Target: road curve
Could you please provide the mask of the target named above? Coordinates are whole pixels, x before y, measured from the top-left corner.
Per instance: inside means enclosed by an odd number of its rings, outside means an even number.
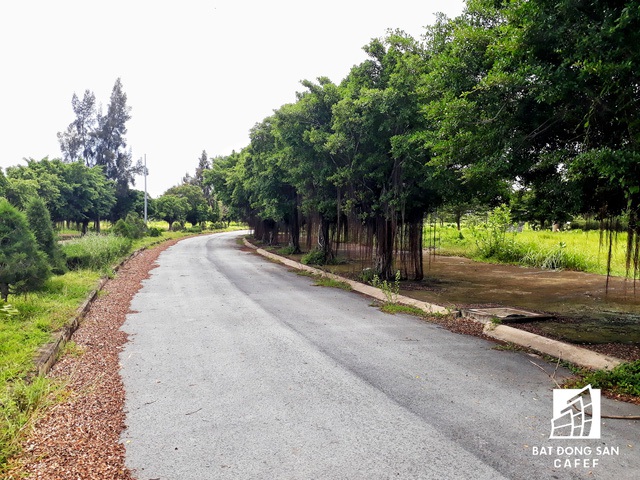
[[[123,330],[131,336],[120,356],[121,372],[126,391],[127,430],[123,433],[127,465],[140,479],[367,479],[634,478],[639,471],[637,424],[603,422],[601,440],[549,440],[553,383],[547,374],[531,363],[532,359],[552,373],[555,367],[525,354],[491,349],[495,345],[477,338],[454,334],[415,317],[380,313],[364,296],[340,290],[313,286],[311,281],[238,246],[236,233],[188,238],[160,254],[157,267],[133,300]],[[559,455],[539,455],[541,446],[552,448],[591,445],[594,458],[596,446],[619,446],[619,455],[600,456],[596,466],[554,466]]]

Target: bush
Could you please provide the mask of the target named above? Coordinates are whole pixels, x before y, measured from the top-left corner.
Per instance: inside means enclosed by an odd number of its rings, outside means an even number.
[[[474,238],[480,255],[485,258],[497,257],[504,256],[509,257],[513,254],[510,251],[513,243],[512,239],[507,239],[507,233],[512,224],[510,208],[505,205],[501,205],[490,212],[485,223],[478,223],[471,225],[471,232]]]
[[[44,252],[54,273],[59,274],[63,274],[66,270],[66,264],[63,253],[58,244],[53,228],[49,212],[43,200],[39,197],[34,197],[28,203],[26,209],[26,214],[29,225],[40,250]]]
[[[145,225],[143,220],[135,213],[129,213],[124,220],[120,219],[118,220],[112,229],[112,234],[131,239],[137,239],[141,238],[145,235],[147,228]]]
[[[200,225],[195,225],[188,228],[186,230],[187,232],[192,233],[202,233],[203,229]]]
[[[157,227],[149,227],[147,231],[147,235],[150,237],[158,237],[162,236],[162,229],[161,229]]]
[[[296,249],[295,247],[291,245],[287,245],[277,250],[278,254],[283,255],[292,255],[296,253]]]
[[[301,259],[301,263],[307,265],[326,265],[326,258],[324,252],[321,250],[313,250],[305,254]]]
[[[118,260],[129,252],[132,244],[130,239],[113,235],[105,235],[89,234],[78,239],[70,241],[63,246],[63,250],[67,257],[67,264],[70,269],[87,269],[100,270],[111,266]]]
[[[636,396],[640,396],[640,360],[636,360],[635,362],[623,363],[615,367],[611,370],[599,370],[589,374],[585,377],[584,381],[591,384],[593,388],[611,389],[619,393],[623,393]]]

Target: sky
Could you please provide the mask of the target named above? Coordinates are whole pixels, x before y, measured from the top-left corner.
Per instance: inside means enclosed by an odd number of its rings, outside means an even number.
[[[424,32],[424,26],[434,23],[436,11],[453,18],[462,12],[465,0],[327,0],[311,2],[288,0],[255,1],[229,0],[118,0],[100,1],[78,0],[23,0],[3,2],[0,10],[0,168],[24,164],[23,158],[61,158],[57,134],[75,120],[70,101],[75,92],[81,99],[85,90],[92,90],[105,112],[115,80],[120,77],[131,113],[126,139],[135,160],[146,156],[149,173],[147,181],[149,194],[154,198],[181,181],[186,172],[193,174],[203,149],[211,157],[239,151],[249,143],[249,130],[284,104],[295,102],[295,93],[304,90],[299,81],[326,76],[338,84],[353,66],[367,58],[362,49],[373,38],[383,37],[388,29],[401,29],[417,38]],[[143,178],[138,177],[135,188],[143,189]]]

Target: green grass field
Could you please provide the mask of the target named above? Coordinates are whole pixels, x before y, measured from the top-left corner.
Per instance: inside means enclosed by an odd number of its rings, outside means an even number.
[[[437,254],[462,256],[482,261],[495,261],[544,268],[561,268],[601,274],[606,274],[609,243],[598,231],[573,230],[554,232],[546,230],[534,230],[526,228],[520,233],[507,232],[504,238],[506,246],[497,254],[489,257],[483,256],[478,245],[478,240],[471,227],[463,227],[459,233],[455,225],[437,225],[435,232],[435,245]],[[614,234],[612,249],[611,274],[623,277],[626,273],[625,261],[627,233]],[[432,245],[434,236],[433,227],[425,227],[425,248]]]

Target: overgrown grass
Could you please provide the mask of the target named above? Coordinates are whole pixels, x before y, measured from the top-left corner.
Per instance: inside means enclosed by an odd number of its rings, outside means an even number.
[[[541,268],[555,269],[559,268],[601,274],[606,274],[608,243],[601,244],[599,231],[570,230],[557,232],[545,231],[536,231],[526,228],[521,232],[507,232],[504,243],[489,257],[483,256],[469,227],[463,227],[460,232],[452,225],[437,226],[436,235],[436,250],[438,254],[462,256],[482,261],[495,261]],[[622,232],[617,234],[612,250],[612,275],[625,276],[626,233]]]
[[[426,312],[416,307],[395,303],[391,303],[387,302],[380,305],[380,310],[388,314],[402,314],[413,315],[422,318],[428,317],[427,316]]]
[[[327,287],[338,288],[347,291],[351,291],[352,289],[351,285],[343,281],[336,280],[328,277],[316,276],[315,278],[314,285],[318,286]]]
[[[105,235],[89,234],[77,239],[71,240],[63,245],[62,248],[67,258],[67,264],[70,269],[90,269],[100,271],[114,264],[131,250],[132,245],[132,241],[126,238],[113,235]]]

